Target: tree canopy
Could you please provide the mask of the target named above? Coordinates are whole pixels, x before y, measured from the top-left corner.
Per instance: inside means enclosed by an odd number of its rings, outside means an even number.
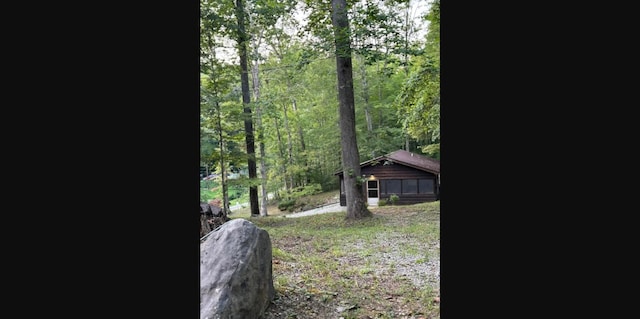
[[[335,46],[341,33],[335,33],[331,17],[333,0],[239,0],[233,1],[201,0],[200,42],[201,102],[201,163],[222,176],[229,170],[251,171],[251,159],[260,173],[248,174],[243,181],[249,188],[265,190],[259,196],[263,198],[268,191],[280,199],[296,189],[311,187],[327,190],[337,189],[340,185],[334,173],[343,169],[341,112],[336,58],[345,50]],[[440,133],[440,111],[439,0],[427,2],[402,0],[348,0],[344,2],[348,30],[348,46],[352,59],[352,73],[353,120],[357,160],[362,161],[399,149],[421,152],[439,159]],[[256,149],[252,148],[248,141],[255,143]]]

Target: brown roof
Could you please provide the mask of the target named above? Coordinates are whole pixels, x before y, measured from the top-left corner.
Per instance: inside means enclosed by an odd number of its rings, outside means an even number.
[[[379,162],[384,164],[384,161],[389,161],[429,172],[436,174],[440,174],[440,163],[438,160],[419,154],[402,150],[398,150],[393,152],[364,162],[359,165],[362,167],[373,163],[377,163]],[[335,175],[342,174],[342,171],[335,173]]]
[[[388,158],[392,160],[417,169],[422,169],[434,173],[440,173],[440,163],[438,160],[422,155],[402,150],[398,150],[387,155]]]

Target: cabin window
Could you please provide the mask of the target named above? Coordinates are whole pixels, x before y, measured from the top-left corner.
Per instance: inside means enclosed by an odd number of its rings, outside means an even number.
[[[380,193],[386,195],[395,194],[399,195],[404,194],[435,194],[435,181],[432,179],[405,179],[401,180],[397,180],[381,180],[379,186],[380,184]]]
[[[417,194],[418,192],[418,180],[414,179],[404,179],[406,180],[402,180],[402,194]]]
[[[402,180],[383,180],[385,181],[381,181],[381,192],[384,194],[401,194],[402,190]]]
[[[434,192],[434,180],[432,179],[420,179],[419,181],[418,179],[419,186],[418,184],[419,193],[422,194],[433,194]]]
[[[344,179],[341,179],[340,182],[341,182],[340,186],[340,190],[341,194],[345,194],[345,190]]]

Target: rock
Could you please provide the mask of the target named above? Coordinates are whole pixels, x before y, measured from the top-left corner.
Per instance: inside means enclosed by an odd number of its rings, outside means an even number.
[[[200,319],[230,319],[261,318],[275,296],[275,291],[272,278],[272,248],[269,234],[245,219],[234,219],[225,223],[217,230],[212,233],[201,245],[200,286]]]

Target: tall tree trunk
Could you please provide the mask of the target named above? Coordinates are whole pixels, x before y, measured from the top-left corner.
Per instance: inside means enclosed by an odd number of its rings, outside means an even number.
[[[259,144],[260,157],[261,156],[260,162],[261,184],[262,196],[260,214],[262,216],[268,216],[267,208],[268,204],[267,176],[267,172],[265,160],[265,145],[262,141]],[[263,136],[262,131],[259,138],[262,140]]]
[[[288,165],[292,166],[294,165],[293,154],[293,142],[292,135],[288,120],[286,104],[284,107],[284,114],[285,126],[288,136]],[[293,97],[292,90],[293,92],[292,85],[290,79],[292,78],[286,70],[285,71],[286,80],[287,86],[287,93],[291,100],[293,112],[295,116],[295,112],[296,102],[295,97]],[[294,174],[290,174],[289,178],[290,180],[291,187],[294,188],[296,183],[295,182],[295,178]]]
[[[406,5],[405,18],[405,26],[404,51],[403,56],[404,54],[404,68],[405,74],[408,78],[409,74],[408,53],[409,31],[410,27],[409,16],[410,5],[407,1]],[[410,152],[410,138],[409,134],[405,133],[405,150]]]
[[[215,92],[213,97],[216,97],[215,101],[216,123],[216,129],[218,133],[218,144],[220,151],[220,164],[221,180],[223,213],[225,217],[230,212],[229,205],[229,201],[227,180],[227,176],[225,164],[225,156],[224,137],[222,125],[222,110],[217,98],[219,92]],[[211,70],[217,70],[213,64],[213,60],[215,59],[215,50],[210,37],[207,37],[208,43],[209,51],[213,56],[214,59],[211,60]],[[207,176],[209,176],[209,169],[207,165]],[[216,74],[212,74],[212,78],[216,78]]]
[[[276,134],[277,134],[278,146],[279,154],[283,164],[281,167],[282,167],[282,173],[285,191],[286,190],[290,189],[289,188],[287,184],[287,168],[285,154],[283,147],[282,137],[280,131],[277,117],[274,117]]]
[[[353,85],[352,64],[350,42],[349,23],[347,15],[346,0],[332,0],[332,21],[335,39],[336,61],[339,106],[343,173],[344,177],[347,208],[347,219],[359,219],[373,215],[367,208],[360,175],[360,163],[356,137],[355,120],[355,107]]]
[[[304,152],[306,148],[303,132],[302,125],[301,125],[299,120],[297,122],[298,137],[299,135],[301,147],[301,151]],[[296,119],[299,119],[298,113],[297,104],[295,98],[293,100],[293,109]]]
[[[256,107],[256,123],[258,134],[260,157],[261,192],[262,192],[260,207],[260,216],[268,216],[267,209],[267,187],[266,189],[267,180],[265,158],[265,149],[262,122],[261,120],[262,112],[259,102]],[[257,103],[260,98],[259,64],[258,59],[257,53],[252,65],[252,79],[253,85],[254,99]],[[253,42],[254,52],[258,52],[259,45],[262,35],[262,29],[259,34],[256,42]]]
[[[257,187],[252,184],[257,176],[253,123],[252,122],[252,114],[250,106],[250,96],[247,61],[247,35],[245,30],[244,13],[244,4],[243,0],[236,0],[236,15],[238,23],[238,31],[237,35],[238,49],[240,61],[241,73],[241,81],[244,118],[246,148],[248,157],[248,169],[249,177],[252,183],[249,187],[249,192],[251,212],[251,216],[259,216],[259,211]]]
[[[227,181],[227,177],[225,165],[224,147],[223,132],[222,128],[221,119],[222,115],[220,106],[216,100],[217,121],[217,125],[220,153],[220,163],[221,179],[221,183],[223,198],[223,211],[225,215],[230,211],[229,206],[229,202]]]
[[[404,67],[405,73],[408,77],[409,72],[408,57],[408,53],[409,31],[410,28],[409,23],[409,11],[410,5],[408,1],[406,5],[405,18],[405,29],[404,50],[403,54],[404,58]]]
[[[296,99],[294,97],[293,102],[293,109],[297,125],[298,136],[300,140],[300,153],[302,157],[302,163],[305,172],[303,178],[303,186],[307,185],[310,181],[309,170],[308,162],[306,152],[306,147],[304,139],[303,129],[300,120],[297,107]]]
[[[360,62],[359,64],[360,68],[360,73],[362,85],[362,96],[364,104],[365,116],[367,127],[367,134],[369,139],[373,138],[373,133],[371,107],[369,101],[369,88],[368,86],[365,59],[361,57],[363,56],[358,55],[356,56]]]
[[[289,127],[288,117],[287,112],[287,104],[283,103],[284,125],[288,136],[287,139],[287,164],[284,165],[292,166],[293,165],[292,144],[292,138],[291,131]],[[289,179],[289,183],[293,189],[294,185],[293,174],[290,174]]]
[[[384,72],[389,58],[385,58],[382,66],[382,70],[380,70],[380,64],[376,62],[377,69],[378,79],[378,99],[379,103],[383,100],[382,89],[383,89],[383,85],[382,84],[385,76]],[[382,127],[383,125],[384,114],[382,108],[379,108],[379,126]],[[384,56],[387,57],[389,56],[389,46],[386,46]]]

